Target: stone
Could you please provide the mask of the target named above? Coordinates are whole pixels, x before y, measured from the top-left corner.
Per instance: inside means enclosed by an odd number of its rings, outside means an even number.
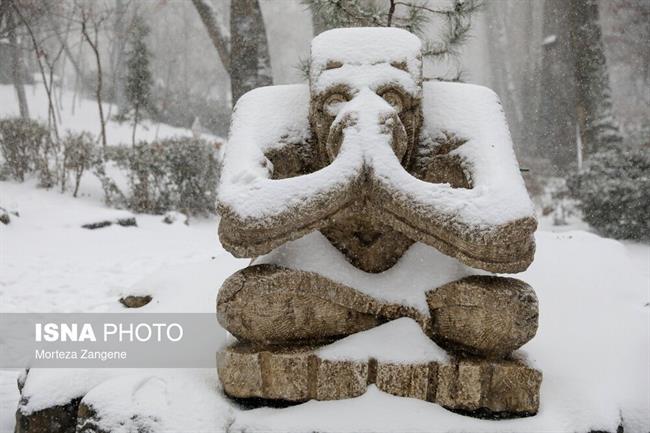
[[[419,363],[380,362],[374,359],[360,360],[338,360],[322,359],[314,353],[319,346],[261,346],[248,343],[237,343],[218,352],[217,361],[219,375],[225,394],[237,398],[249,398],[276,399],[294,402],[301,402],[309,400],[335,400],[355,397],[364,393],[370,384],[374,384],[381,390],[394,396],[415,398],[440,404],[447,408],[475,416],[506,417],[530,416],[537,413],[539,405],[539,392],[542,376],[540,372],[526,365],[524,361],[515,359],[502,360],[452,359],[449,363],[441,364],[435,362]]]
[[[80,397],[62,405],[56,405],[32,412],[25,412],[21,403],[16,412],[16,420],[15,433],[75,433],[76,429],[77,413],[81,399]]]
[[[151,302],[152,298],[150,295],[138,296],[140,295],[129,295],[121,298],[120,297],[119,302],[128,308],[140,308],[146,305]]]
[[[309,85],[260,88],[240,98],[224,158],[217,203],[221,245],[237,257],[257,257],[318,230],[357,270],[377,274],[390,271],[416,242],[426,244],[470,267],[497,273],[516,273],[525,270],[534,258],[537,221],[514,156],[513,147],[497,95],[488,90],[456,84],[424,82],[422,74],[422,46],[417,37],[401,29],[353,28],[323,32],[311,44]],[[363,394],[371,384],[392,395],[436,402],[454,411],[493,418],[531,415],[538,411],[541,374],[513,356],[513,352],[534,337],[538,324],[538,303],[533,289],[519,280],[488,275],[463,278],[424,292],[430,313],[400,304],[402,299],[389,303],[321,275],[315,261],[304,260],[312,273],[276,265],[301,254],[282,249],[239,271],[224,281],[217,298],[217,320],[240,341],[217,354],[218,372],[225,394],[238,398],[258,398],[294,402],[351,398]],[[316,348],[402,317],[414,318],[426,336],[411,341],[398,337],[390,348],[413,362],[387,361],[381,351],[373,351],[382,339],[354,341],[351,351],[329,356]],[[406,351],[420,349],[427,344],[436,356],[408,358]],[[473,273],[452,262],[448,281]],[[427,337],[450,353],[449,359]],[[336,276],[341,281],[359,281]]]
[[[470,276],[435,289],[427,293],[427,302],[430,308],[432,328],[432,338],[442,347],[451,351],[493,358],[504,358],[534,337],[538,324],[538,303],[536,295],[529,285],[517,279],[492,276]]]
[[[495,154],[496,158],[472,157],[472,134],[483,132],[488,135],[501,126],[505,135],[491,147],[512,147],[504,120],[497,126],[493,115],[483,128],[456,128],[452,125],[438,125],[439,118],[426,118],[430,107],[446,104],[428,98],[422,75],[421,45],[413,35],[400,31],[383,40],[409,40],[410,54],[396,53],[403,45],[380,50],[368,57],[366,51],[353,59],[340,59],[334,51],[349,52],[354,49],[354,42],[369,31],[392,32],[396,30],[338,29],[334,33],[326,32],[314,39],[308,88],[268,89],[247,94],[231,127],[232,151],[225,154],[222,187],[217,206],[221,217],[219,233],[223,247],[239,257],[258,257],[289,241],[297,239],[314,230],[319,230],[358,268],[368,272],[382,272],[394,264],[413,241],[423,242],[471,266],[494,272],[521,272],[529,266],[534,256],[536,220],[511,151]],[[358,129],[359,117],[366,115],[373,118],[363,126],[371,134],[369,124],[377,125],[371,132],[387,142],[388,155],[382,155],[379,165],[368,154],[342,182],[335,182],[321,172],[336,160],[347,131]],[[446,202],[435,204],[422,197],[448,195],[467,204],[467,209],[488,201],[492,194],[482,193],[495,188],[484,184],[486,179],[509,179],[511,194],[498,199],[501,206],[509,208],[504,201],[522,204],[509,220],[482,223],[480,212],[461,218],[456,206]],[[317,179],[324,184],[308,197],[290,200],[265,212],[248,212],[247,193],[227,195],[245,185],[260,193],[279,179],[300,189],[300,177]],[[347,33],[347,37],[331,39],[333,45],[323,54],[322,38],[332,37],[336,32]],[[301,95],[295,102],[302,105],[282,112],[282,101]],[[258,121],[267,114],[277,120],[272,132]],[[414,194],[404,184],[416,185],[432,189]],[[365,71],[354,79],[343,72],[359,67]],[[242,164],[251,170],[251,179],[241,177]],[[368,70],[380,64],[386,68],[377,76]],[[363,152],[379,155],[380,147],[371,146]],[[493,98],[491,110],[501,112],[497,98]],[[449,184],[453,191],[439,190],[440,184]],[[260,137],[260,143],[251,142],[251,137]],[[391,165],[389,170],[378,170],[386,164]],[[364,48],[375,48],[365,41]],[[495,176],[477,174],[495,172]],[[477,194],[464,194],[473,189]]]
[[[224,282],[217,298],[217,317],[220,324],[240,340],[262,343],[282,343],[302,341],[317,342],[327,341],[372,328],[386,321],[403,317],[410,317],[420,324],[425,331],[429,331],[429,318],[414,308],[383,302],[344,285],[335,282],[315,273],[295,270],[273,265],[253,265],[235,273]]]
[[[0,209],[0,223],[6,225],[10,224],[11,220],[10,216],[8,212],[1,208]]]
[[[84,224],[80,227],[87,229],[93,230],[110,226],[114,224],[125,227],[137,226],[137,222],[135,217],[126,217],[122,218],[118,218],[114,220],[103,220]]]

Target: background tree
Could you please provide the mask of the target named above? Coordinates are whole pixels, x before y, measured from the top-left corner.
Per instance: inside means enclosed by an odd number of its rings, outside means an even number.
[[[136,16],[129,32],[128,42],[129,46],[128,50],[126,54],[127,58],[126,63],[127,67],[125,89],[126,97],[129,108],[133,109],[133,121],[132,144],[135,145],[137,123],[141,120],[142,111],[151,108],[151,101],[152,75],[150,69],[150,53],[146,41],[147,36],[151,31],[145,22],[140,16]]]
[[[564,170],[576,161],[580,164],[582,158],[612,144],[620,143],[622,139],[612,108],[609,76],[598,16],[598,4],[596,0],[546,0],[544,7],[544,49],[542,63],[542,80],[540,101],[539,146],[541,152],[548,155],[558,172]]]
[[[231,0],[230,9],[230,30],[223,24],[222,15],[216,12],[208,0],[191,0],[203,23],[224,67],[230,76],[231,86],[231,99],[233,107],[241,95],[254,88],[272,84],[272,72],[265,25],[258,0]]]
[[[366,0],[302,0],[312,11],[314,35],[328,29],[342,27],[397,27],[405,29],[418,35],[424,41],[423,58],[435,61],[458,56],[460,47],[466,42],[469,36],[472,15],[482,7],[482,0],[450,0],[448,8],[430,7],[427,2],[411,0],[390,0],[386,1]],[[435,21],[441,20],[441,31],[431,38],[428,34],[426,24]],[[461,80],[462,71],[457,63],[454,74],[429,78],[440,79]]]
[[[24,88],[24,84],[27,80],[25,67],[22,54],[23,50],[21,45],[17,36],[18,29],[18,25],[13,8],[9,5],[11,0],[0,0],[0,65],[0,82],[11,82],[14,86],[18,101],[20,114],[23,119],[29,119],[29,110]],[[6,36],[6,42],[3,40]]]

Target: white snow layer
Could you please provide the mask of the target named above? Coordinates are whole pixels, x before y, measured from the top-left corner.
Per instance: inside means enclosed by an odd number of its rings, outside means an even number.
[[[97,137],[100,132],[100,123],[97,104],[94,100],[77,97],[73,91],[63,90],[57,100],[57,117],[59,124],[59,130],[62,136],[66,131],[82,132],[87,131]],[[159,139],[181,136],[186,137],[193,136],[192,130],[174,127],[166,124],[156,123],[149,120],[142,120],[136,127],[136,141],[153,141]],[[117,122],[108,117],[117,114],[117,108],[106,103],[102,105],[106,123],[108,145],[132,144],[133,126],[131,122]],[[42,84],[38,82],[35,85],[24,85],[31,118],[47,123],[48,115],[48,108],[47,95]],[[0,117],[20,116],[19,106],[13,85],[0,85]],[[201,134],[203,139],[221,141],[221,139],[209,134]],[[41,77],[36,77],[39,81]]]
[[[467,276],[484,272],[470,268],[453,258],[445,255],[433,248],[421,243],[414,243],[392,268],[380,273],[367,273],[351,265],[339,250],[334,247],[320,232],[313,232],[297,240],[288,242],[268,253],[255,259],[254,264],[268,263],[286,267],[291,269],[315,272],[334,281],[346,285],[375,298],[391,303],[402,304],[416,308],[425,315],[429,315],[425,295],[427,291]]]
[[[271,147],[280,147],[288,143],[303,143],[309,135],[308,108],[310,95],[306,85],[275,86],[253,90],[245,95],[237,105],[230,138],[225,150],[223,171],[218,200],[242,219],[265,219],[280,215],[293,205],[313,199],[317,195],[339,190],[360,174],[364,165],[370,165],[375,175],[386,187],[396,191],[417,205],[435,209],[460,223],[479,228],[485,228],[527,217],[534,217],[534,209],[524,185],[514,153],[511,138],[499,100],[495,93],[484,87],[460,83],[428,82],[424,84],[423,110],[424,122],[420,140],[428,142],[446,132],[468,141],[453,151],[464,159],[474,185],[472,189],[453,188],[448,184],[435,184],[419,180],[405,171],[389,146],[361,146],[362,138],[373,139],[360,130],[356,143],[350,138],[332,164],[316,172],[287,179],[272,180],[272,166],[263,153]]]
[[[354,334],[335,342],[320,349],[316,352],[320,358],[331,360],[341,360],[364,361],[373,358],[380,362],[398,364],[439,362],[443,363],[449,360],[447,353],[433,342],[422,330],[420,326],[413,320],[409,318],[400,318],[372,329]]]
[[[107,413],[106,423],[113,428],[125,393],[133,403],[130,415],[142,406],[146,420],[157,420],[155,426],[166,432],[294,432],[315,431],[336,433],[365,431],[382,432],[585,432],[591,430],[615,430],[621,418],[627,433],[645,433],[650,429],[649,402],[650,280],[650,247],[618,242],[581,231],[559,233],[537,232],[537,258],[526,272],[516,276],[530,283],[537,293],[540,306],[539,334],[523,348],[533,364],[543,371],[540,413],[532,418],[501,421],[478,420],[446,411],[435,404],[387,395],[372,387],[361,397],[342,401],[310,402],[289,408],[244,410],[230,403],[219,390],[216,369],[67,370],[61,369],[32,369],[24,389],[31,411],[83,395]],[[122,308],[116,299],[135,283],[139,291],[153,286],[161,301],[144,306],[143,311],[213,311],[218,288],[226,277],[249,261],[233,259],[219,247],[215,232],[216,221],[192,221],[191,226],[162,224],[159,216],[138,215],[138,228],[114,227],[91,231],[65,225],[62,210],[81,203],[102,208],[101,202],[85,197],[77,199],[51,191],[35,190],[33,185],[0,182],[0,198],[22,213],[7,226],[0,225],[0,304],[4,311],[115,311]],[[11,432],[16,401],[15,381],[3,372],[0,384],[0,426]],[[152,407],[141,400],[151,393],[165,390],[165,401]],[[102,391],[97,386],[110,379],[105,386],[111,389],[120,383],[118,395]],[[418,247],[417,243],[408,251],[405,260]],[[130,376],[122,382],[114,382],[118,376]],[[420,271],[427,272],[426,258]],[[415,275],[401,277],[407,283]],[[144,384],[141,392],[136,384]]]

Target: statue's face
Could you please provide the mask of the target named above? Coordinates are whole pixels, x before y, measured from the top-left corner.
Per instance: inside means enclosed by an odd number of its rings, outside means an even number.
[[[342,43],[340,51],[336,48],[336,40],[312,44],[312,58],[310,76],[310,122],[318,141],[319,151],[324,163],[330,162],[336,155],[340,138],[337,128],[346,116],[355,118],[355,111],[364,111],[366,115],[371,112],[380,117],[377,122],[395,130],[393,147],[398,158],[407,167],[414,146],[421,120],[421,63],[419,57],[419,44],[414,50],[383,55],[381,37],[374,44],[372,39],[360,42],[361,49],[358,56],[351,53],[349,47],[356,45],[352,37]],[[349,28],[350,36],[366,37],[367,33],[356,33]],[[390,122],[385,122],[388,117],[395,119]]]

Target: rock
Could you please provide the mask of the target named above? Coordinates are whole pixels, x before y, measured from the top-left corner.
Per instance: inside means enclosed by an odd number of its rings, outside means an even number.
[[[412,317],[425,331],[429,331],[429,318],[412,307],[386,303],[312,272],[299,271],[272,265],[266,264],[251,266],[235,273],[225,281],[219,293],[217,303],[217,317],[220,324],[240,340],[264,343],[282,343],[299,341],[322,342],[372,328],[386,321],[402,317]]]
[[[76,433],[77,412],[81,398],[77,398],[64,405],[57,405],[33,412],[25,412],[23,408],[24,402],[21,402],[16,412],[16,420],[15,433]]]
[[[102,221],[91,223],[84,224],[83,223],[82,228],[90,229],[92,230],[106,227],[112,225],[113,223],[112,221],[104,220],[106,221]]]
[[[415,398],[440,404],[447,408],[476,416],[513,417],[534,415],[538,409],[542,374],[519,360],[475,360],[455,359],[445,365],[436,362],[420,363],[380,362],[373,359],[363,360],[336,360],[322,359],[314,353],[318,346],[262,346],[249,343],[237,343],[222,350],[217,356],[218,374],[225,393],[234,398],[259,398],[301,402],[309,400],[335,400],[355,397],[364,393],[369,384],[374,384],[383,391],[398,396]]]
[[[128,295],[130,296],[123,297],[119,299],[119,302],[123,304],[126,308],[140,308],[149,303],[152,299],[151,295],[138,296]]]
[[[90,229],[92,230],[106,227],[115,224],[126,227],[131,226],[137,226],[137,222],[135,217],[126,217],[124,218],[119,218],[115,220],[107,220],[99,221],[91,223],[83,224],[82,228]]]
[[[435,289],[427,293],[427,300],[431,313],[433,338],[441,347],[452,351],[494,358],[503,358],[533,338],[536,333],[538,324],[538,304],[536,295],[530,286],[520,280],[491,276],[470,276]]]
[[[137,223],[135,217],[128,217],[126,218],[120,218],[116,220],[116,224],[126,227],[129,226],[137,226]]]
[[[0,209],[0,223],[7,225],[10,223],[11,219],[8,212],[7,212],[2,209]]]
[[[166,224],[172,224],[181,223],[187,225],[189,224],[188,216],[180,212],[174,211],[167,211],[163,216],[162,222]]]

